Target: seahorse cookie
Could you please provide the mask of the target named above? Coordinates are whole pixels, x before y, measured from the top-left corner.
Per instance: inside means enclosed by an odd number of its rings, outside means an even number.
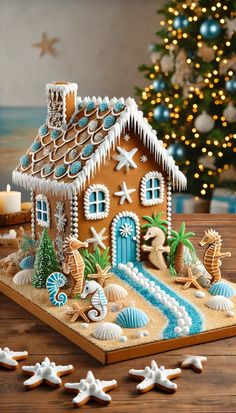
[[[65,383],[64,387],[66,391],[77,394],[77,396],[73,398],[73,403],[74,407],[80,407],[88,403],[91,399],[103,405],[107,405],[111,403],[112,399],[110,395],[106,394],[106,392],[112,390],[117,387],[117,381],[115,380],[105,381],[97,379],[96,380],[92,372],[93,371],[88,371],[86,379],[81,379],[79,383]]]
[[[91,281],[86,281],[84,287],[84,288],[81,294],[81,298],[84,299],[89,295],[92,295],[91,302],[92,309],[88,311],[87,315],[90,321],[101,321],[106,317],[107,313],[107,306],[108,302],[103,289],[101,285],[97,282],[93,280]]]
[[[156,362],[152,359],[151,367],[147,366],[142,370],[138,370],[132,369],[129,372],[129,376],[137,380],[143,380],[136,387],[138,393],[142,394],[148,392],[154,388],[158,388],[168,393],[174,393],[177,389],[177,385],[170,380],[172,380],[179,377],[181,373],[181,368],[171,369],[165,369],[164,365],[159,368]]]
[[[23,383],[26,389],[33,389],[39,386],[44,383],[52,387],[57,388],[62,386],[62,381],[60,377],[69,374],[74,370],[72,365],[63,366],[59,365],[58,366],[53,362],[50,361],[48,357],[45,357],[44,361],[31,366],[22,366],[22,370],[24,374],[32,376]]]
[[[203,363],[204,365],[207,361],[207,358],[203,356],[187,355],[185,355],[180,359],[178,363],[180,366],[180,367],[185,369],[192,368],[195,372],[200,373],[202,372],[203,368]]]
[[[14,370],[17,369],[18,365],[18,361],[26,359],[28,357],[28,353],[27,351],[23,351],[17,352],[11,350],[7,347],[3,347],[5,348],[0,348],[0,366],[10,370]]]

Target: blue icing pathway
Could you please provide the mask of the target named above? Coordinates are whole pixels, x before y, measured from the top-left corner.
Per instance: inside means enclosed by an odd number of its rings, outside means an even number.
[[[163,338],[166,339],[174,338],[180,335],[174,331],[177,325],[178,327],[178,319],[176,315],[163,303],[155,297],[154,293],[149,292],[147,288],[132,278],[124,271],[126,270],[121,269],[116,266],[112,270],[120,279],[128,284],[143,297],[153,306],[158,308],[165,316],[168,320],[168,323],[163,333]],[[163,291],[171,297],[176,300],[179,305],[185,308],[185,309],[192,321],[189,332],[190,335],[200,333],[203,329],[203,321],[201,315],[197,309],[188,301],[184,299],[172,289],[158,279],[147,271],[143,266],[142,262],[135,262],[133,268],[137,268],[139,273],[142,273],[145,278],[149,281],[151,281]]]

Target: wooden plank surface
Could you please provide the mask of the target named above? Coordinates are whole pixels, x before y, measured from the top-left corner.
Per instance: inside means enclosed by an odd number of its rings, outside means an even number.
[[[188,353],[204,355],[208,357],[208,362],[202,374],[197,374],[190,370],[183,370],[181,377],[177,379],[178,389],[174,395],[167,395],[158,391],[153,391],[143,395],[137,395],[135,391],[136,382],[129,379],[127,373],[130,368],[141,368],[151,362],[152,356],[107,366],[103,366],[68,340],[37,319],[0,293],[0,347],[6,345],[15,349],[27,349],[30,354],[28,361],[33,364],[42,360],[47,354],[54,362],[62,364],[74,364],[75,372],[71,375],[63,379],[64,382],[77,381],[86,375],[88,370],[92,369],[98,378],[109,379],[115,378],[120,386],[111,393],[113,400],[112,404],[104,408],[91,403],[81,410],[92,411],[98,408],[101,413],[106,411],[115,413],[132,412],[182,412],[186,413],[207,412],[236,412],[236,383],[235,379],[236,361],[236,337],[182,349],[175,350],[160,354],[154,357],[158,363],[170,367],[175,367],[180,355]],[[46,412],[50,413],[69,412],[74,411],[71,402],[73,396],[60,389],[54,390],[45,386],[26,393],[22,385],[24,378],[20,368],[16,371],[10,371],[0,370],[0,413],[42,413]],[[236,216],[230,215],[183,215],[173,217],[173,227],[178,229],[181,220],[185,220],[188,230],[194,231],[197,235],[196,239],[200,240],[206,228],[216,228],[223,236],[223,251],[230,250],[234,256],[224,261],[222,272],[225,278],[236,281]],[[6,255],[10,249],[0,247],[0,256]],[[203,253],[202,248],[198,247],[199,255]]]

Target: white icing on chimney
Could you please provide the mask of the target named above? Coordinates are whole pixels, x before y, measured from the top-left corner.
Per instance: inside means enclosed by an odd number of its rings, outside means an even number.
[[[47,118],[47,123],[49,127],[52,127],[57,129],[64,128],[67,126],[76,108],[76,104],[77,92],[78,87],[76,83],[62,82],[54,82],[46,85],[47,105],[47,111],[48,109]]]

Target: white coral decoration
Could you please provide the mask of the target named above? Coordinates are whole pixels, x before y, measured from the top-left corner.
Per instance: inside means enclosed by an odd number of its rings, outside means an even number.
[[[59,200],[56,204],[56,209],[55,216],[57,231],[59,232],[63,232],[65,228],[67,221],[67,219],[64,210],[64,203],[63,203],[60,201]]]
[[[133,231],[132,227],[133,226],[127,223],[126,223],[122,225],[121,226],[119,230],[120,233],[122,237],[128,238],[127,237],[132,235],[132,231]]]

